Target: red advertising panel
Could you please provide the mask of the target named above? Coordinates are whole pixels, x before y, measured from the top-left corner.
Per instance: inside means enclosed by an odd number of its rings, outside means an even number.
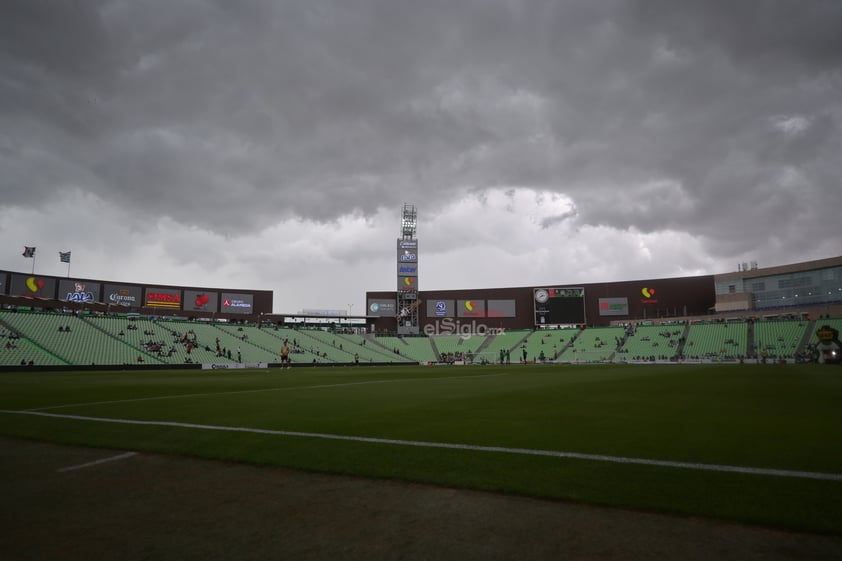
[[[144,307],[163,308],[181,310],[181,290],[172,288],[151,288],[147,287],[145,291]]]

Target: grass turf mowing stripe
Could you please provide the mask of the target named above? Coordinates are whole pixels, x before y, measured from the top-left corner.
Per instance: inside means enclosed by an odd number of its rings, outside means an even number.
[[[264,388],[215,392],[209,392],[146,397],[92,402],[84,402],[27,409],[27,411],[34,412],[53,410],[63,408],[138,402],[158,400],[238,394],[316,389],[378,384],[411,381],[452,380],[457,379],[494,377],[505,376],[507,372],[491,374],[437,377],[402,378],[341,383],[301,386],[287,386],[272,388]]]
[[[71,415],[33,411],[0,410],[0,413],[38,416],[65,419],[119,424],[184,428],[217,431],[235,432],[358,442],[418,447],[501,453],[562,458],[614,463],[676,468],[708,471],[831,481],[842,481],[842,474],[801,471],[766,468],[685,462],[570,452],[451,443],[418,441],[333,434],[212,425],[166,421],[151,421]]]

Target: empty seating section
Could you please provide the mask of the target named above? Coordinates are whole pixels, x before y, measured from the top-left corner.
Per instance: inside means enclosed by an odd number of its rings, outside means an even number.
[[[461,356],[463,360],[467,358],[466,354],[473,356],[479,346],[483,344],[486,338],[484,336],[458,335],[437,335],[432,338],[440,356],[447,354],[456,357]]]
[[[3,314],[4,321],[13,327],[19,334],[60,359],[73,364],[132,364],[136,358],[136,350],[129,345],[113,337],[74,315],[43,313],[34,313]]]
[[[531,334],[532,330],[506,330],[499,334],[490,336],[490,343],[480,351],[477,356],[489,362],[496,363],[500,362],[500,351],[509,352],[509,359],[516,361],[520,359],[517,353],[524,338]]]
[[[317,345],[320,350],[324,353],[326,352],[331,360],[339,362],[352,362],[353,358],[354,352],[345,348],[345,341],[336,338],[336,335],[320,329],[299,329],[298,333],[313,340]]]
[[[773,358],[794,358],[810,322],[799,320],[759,320],[754,323],[755,347],[756,356],[767,356]]]
[[[395,354],[376,344],[372,344],[373,339],[364,337],[356,334],[337,334],[337,341],[344,341],[344,347],[351,350],[359,354],[361,363],[367,362],[371,363],[382,362],[416,362],[408,357]]]
[[[747,351],[748,328],[746,322],[718,322],[716,323],[695,323],[691,324],[683,352],[684,358],[693,360],[709,358],[723,358],[734,359],[746,356]]]
[[[521,361],[523,358],[523,350],[525,346],[528,361],[540,360],[542,352],[546,360],[560,359],[564,348],[572,342],[579,334],[581,330],[577,328],[566,328],[568,329],[538,330],[534,331],[520,348],[511,350],[512,361]]]
[[[669,325],[657,325],[637,326],[627,335],[621,351],[616,357],[618,360],[643,361],[670,360],[677,357],[681,339],[685,330],[685,324],[671,324]]]
[[[0,365],[5,366],[19,366],[23,364],[44,365],[58,365],[67,364],[67,362],[60,359],[54,355],[40,348],[26,338],[16,338],[17,332],[8,330],[0,325]]]
[[[306,335],[307,330],[296,329],[289,327],[274,327],[270,328],[264,328],[265,332],[269,333],[278,340],[278,350],[285,339],[286,339],[291,350],[290,358],[293,362],[308,363],[323,363],[344,362],[344,359],[336,360],[336,357],[331,355],[329,346],[310,336]]]
[[[624,327],[596,327],[582,330],[572,343],[560,356],[559,360],[573,362],[587,362],[604,361],[610,359],[618,348],[624,335]]]
[[[395,354],[409,358],[416,362],[437,362],[438,358],[435,353],[431,345],[428,337],[422,336],[408,336],[404,337],[384,336],[377,336],[374,342],[384,347]]]

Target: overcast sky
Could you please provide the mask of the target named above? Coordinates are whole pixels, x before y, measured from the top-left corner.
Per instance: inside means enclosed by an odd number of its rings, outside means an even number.
[[[32,262],[20,256],[25,245],[37,246],[36,274],[65,276],[58,251],[72,251],[71,276],[133,282],[273,290],[276,313],[312,308],[364,311],[365,291],[396,289],[396,246],[403,203],[418,207],[419,283],[421,290],[554,285],[731,272],[744,260],[767,266],[842,255],[842,3],[838,0],[656,0],[315,0],[297,1],[125,0],[77,1],[6,0],[0,14],[0,268],[30,273]]]

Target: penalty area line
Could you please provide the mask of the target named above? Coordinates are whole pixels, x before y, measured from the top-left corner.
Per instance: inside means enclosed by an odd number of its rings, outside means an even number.
[[[429,448],[459,450],[561,458],[613,463],[732,473],[842,482],[842,474],[741,466],[736,466],[650,459],[571,452],[451,443],[419,441],[322,433],[276,430],[245,427],[238,427],[167,421],[152,421],[84,416],[21,410],[0,410],[0,413],[26,415],[95,422],[144,426],[155,426],[282,436],[307,438]]]
[[[55,471],[62,473],[86,468],[91,467],[105,463],[117,461],[129,458],[136,455],[136,452],[129,452],[97,460],[77,465],[61,468]]]

